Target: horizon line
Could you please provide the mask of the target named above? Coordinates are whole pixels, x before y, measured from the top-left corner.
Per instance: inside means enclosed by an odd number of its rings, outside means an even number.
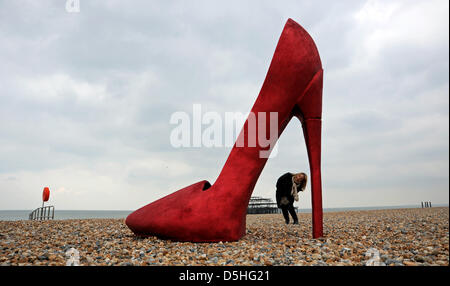
[[[362,208],[375,208],[384,207],[382,208],[391,207],[411,207],[416,206],[421,209],[421,204],[406,204],[404,205],[389,205],[367,206],[355,206],[349,207],[351,206],[343,207],[323,207],[323,209],[343,209]],[[63,211],[125,211],[133,211],[135,210],[117,209],[55,209],[56,212],[56,210]],[[449,203],[434,203],[436,204],[432,204],[432,206],[438,207],[442,207],[449,206]],[[0,211],[27,211],[31,209],[29,209],[0,209]],[[298,208],[301,209],[305,210],[309,210],[312,208]],[[38,207],[37,207],[33,209],[40,208]]]

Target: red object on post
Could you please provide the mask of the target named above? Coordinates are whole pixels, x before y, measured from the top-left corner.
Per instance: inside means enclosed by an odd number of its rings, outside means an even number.
[[[43,200],[43,202],[45,202],[49,200],[50,192],[48,187],[45,187],[43,191],[43,196],[42,194]]]

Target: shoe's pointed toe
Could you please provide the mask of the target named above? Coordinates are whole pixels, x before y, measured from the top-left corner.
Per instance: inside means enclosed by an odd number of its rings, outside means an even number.
[[[212,188],[208,181],[202,181],[184,188],[137,210],[130,214],[125,221],[126,225],[138,236],[146,237],[152,236],[179,241],[206,242],[223,241],[235,241],[241,238],[245,233],[245,213],[239,214],[233,211],[234,207],[228,203],[227,199],[222,199],[217,202],[216,195],[212,193],[220,190]],[[228,207],[229,211],[223,211]]]
[[[156,232],[157,226],[155,218],[157,217],[153,209],[152,203],[135,211],[128,215],[125,221],[126,225],[130,228],[130,230],[138,236],[150,236]]]
[[[192,199],[196,193],[203,191],[211,186],[209,182],[205,181],[202,181],[191,185],[149,204],[139,209],[128,215],[125,221],[126,225],[138,236],[151,236],[153,235],[166,238],[174,238],[180,234],[180,227],[179,225],[189,213],[189,206],[186,202],[187,199]]]

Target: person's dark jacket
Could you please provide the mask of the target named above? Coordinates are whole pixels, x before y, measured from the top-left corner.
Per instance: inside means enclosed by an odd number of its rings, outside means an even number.
[[[277,180],[276,187],[276,198],[277,206],[280,207],[280,201],[282,197],[286,197],[291,205],[292,204],[294,203],[294,198],[291,194],[292,188],[292,176],[295,175],[291,173],[287,173],[283,175]]]

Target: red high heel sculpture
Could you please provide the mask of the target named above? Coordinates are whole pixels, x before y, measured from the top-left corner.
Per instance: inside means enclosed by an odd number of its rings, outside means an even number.
[[[127,226],[138,236],[153,236],[180,241],[204,242],[235,241],[245,235],[247,206],[257,180],[268,158],[260,158],[261,147],[239,146],[235,143],[219,176],[213,185],[206,181],[201,181],[184,188],[145,206],[130,214],[126,219]],[[270,112],[278,112],[278,135],[279,137],[290,120],[294,116],[300,119],[305,137],[310,166],[312,190],[313,238],[317,238],[323,236],[322,223],[321,173],[320,167],[321,155],[322,78],[323,74],[320,57],[314,42],[307,32],[297,23],[289,18],[282,32],[266,77],[258,97],[252,109],[253,114],[266,113],[268,119]],[[249,119],[247,119],[239,136],[247,137],[249,128]]]

